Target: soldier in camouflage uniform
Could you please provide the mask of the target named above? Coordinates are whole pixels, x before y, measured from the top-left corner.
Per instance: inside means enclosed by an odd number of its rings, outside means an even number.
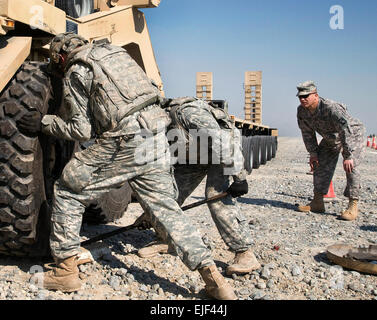
[[[344,194],[349,200],[348,208],[342,213],[341,218],[350,221],[356,219],[358,212],[357,205],[359,198],[361,178],[360,177],[359,166],[363,158],[365,148],[364,143],[365,129],[362,123],[357,119],[350,116],[345,105],[337,102],[319,97],[315,85],[311,80],[298,85],[298,91],[297,95],[301,103],[297,110],[297,115],[298,125],[301,130],[304,143],[310,155],[310,165],[313,171],[314,195],[312,202],[304,206],[299,206],[299,210],[305,212],[311,211],[316,212],[325,212],[325,208],[323,200],[323,195],[327,194],[338,160],[339,154],[342,153],[343,159],[343,166],[346,173],[347,183]],[[320,134],[323,138],[319,144],[317,143],[316,132]]]
[[[176,148],[179,156],[174,160],[178,162],[175,166],[175,178],[179,191],[178,202],[181,206],[206,176],[205,198],[211,197],[226,191],[230,194],[227,197],[208,203],[209,211],[222,238],[227,245],[236,254],[233,264],[229,265],[226,271],[227,275],[248,273],[261,267],[253,253],[251,247],[253,243],[246,218],[242,213],[237,202],[231,197],[238,197],[248,192],[248,185],[246,179],[246,172],[243,167],[244,159],[242,153],[240,132],[235,127],[226,111],[220,108],[215,108],[205,101],[190,97],[186,97],[173,100],[164,108],[173,120],[168,132],[169,141],[176,137],[180,138],[176,144],[172,143],[172,156]],[[151,257],[159,253],[168,253],[168,246],[162,241],[157,241],[138,251],[140,257]],[[203,148],[200,154],[200,145],[210,136],[212,138],[208,147]],[[231,174],[234,181],[229,187]],[[183,143],[183,149],[179,148],[179,142]],[[194,134],[200,137],[200,140],[195,139]],[[180,155],[179,150],[187,150]],[[229,139],[226,138],[225,134],[229,134]],[[223,139],[214,139],[221,136]],[[199,141],[198,146],[194,144]]]
[[[80,229],[85,208],[92,200],[98,198],[110,189],[119,187],[128,181],[152,224],[175,251],[189,269],[199,271],[206,285],[206,291],[212,297],[218,299],[236,299],[233,290],[216,268],[210,252],[203,242],[198,231],[192,226],[184,215],[175,199],[176,193],[170,162],[169,146],[165,133],[166,127],[170,120],[159,105],[161,98],[158,89],[123,48],[107,44],[89,44],[85,39],[72,33],[64,33],[53,38],[50,49],[51,63],[56,72],[64,72],[64,106],[67,115],[66,119],[53,115],[46,115],[42,118],[36,114],[23,117],[19,124],[22,129],[32,132],[42,132],[62,139],[84,141],[94,138],[95,143],[83,151],[77,152],[65,167],[61,176],[54,186],[54,198],[52,206],[52,229],[50,239],[51,252],[56,262],[56,268],[44,274],[43,286],[47,289],[58,290],[70,292],[79,290],[81,286],[78,275],[77,260],[80,244]]]

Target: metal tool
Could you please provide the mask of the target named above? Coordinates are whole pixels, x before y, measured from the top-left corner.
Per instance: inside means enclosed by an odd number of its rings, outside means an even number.
[[[81,242],[81,246],[89,245],[90,244],[113,236],[139,227],[141,223],[133,223],[133,224],[123,227],[117,229],[103,234],[98,235],[85,241]],[[201,205],[207,203],[215,201],[225,197],[229,195],[226,191],[222,193],[217,195],[185,206],[181,208],[184,211]]]

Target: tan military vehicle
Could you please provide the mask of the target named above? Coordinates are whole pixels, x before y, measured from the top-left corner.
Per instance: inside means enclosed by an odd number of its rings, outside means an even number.
[[[108,41],[125,49],[157,84],[163,93],[161,77],[156,63],[144,14],[138,8],[153,8],[159,5],[161,0],[0,0],[0,254],[23,256],[44,256],[50,254],[48,241],[50,220],[49,204],[52,198],[54,183],[74,151],[86,146],[58,140],[43,135],[33,136],[18,131],[16,121],[31,110],[38,110],[43,114],[60,114],[60,107],[62,103],[61,80],[50,77],[47,70],[49,42],[57,33],[70,31],[80,34],[90,41]],[[112,221],[120,217],[126,209],[131,197],[128,184],[121,188],[113,191],[87,209],[84,218],[97,220]]]

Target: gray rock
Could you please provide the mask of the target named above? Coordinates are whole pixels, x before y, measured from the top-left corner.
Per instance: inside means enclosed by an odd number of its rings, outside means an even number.
[[[273,280],[268,280],[266,286],[268,287],[266,288],[273,289],[274,288],[274,284],[275,285]]]
[[[30,292],[35,293],[36,293],[40,290],[39,289],[36,285],[32,284],[30,284],[29,287]]]
[[[299,267],[296,265],[295,264],[292,268],[291,272],[292,276],[300,276],[302,273],[300,267]]]
[[[135,281],[134,275],[130,273],[127,273],[126,276],[128,282],[131,283]]]
[[[238,294],[243,296],[248,295],[250,295],[250,290],[247,288],[242,288],[238,290]]]
[[[39,300],[47,300],[46,297],[48,297],[48,296],[50,292],[48,290],[42,289],[38,292],[36,299]]]
[[[360,278],[360,273],[355,271],[352,271],[350,272],[352,276],[356,278]]]
[[[158,291],[158,290],[160,287],[161,286],[157,283],[153,285],[152,286],[152,290],[157,291]]]
[[[348,289],[349,289],[356,292],[359,291],[359,286],[357,284],[353,283],[349,283],[348,285]]]
[[[121,278],[125,278],[128,272],[127,269],[123,268],[119,268],[121,269],[117,270],[116,275],[120,276]]]
[[[121,282],[119,277],[117,276],[111,276],[108,283],[110,287],[111,286],[115,291],[116,289],[116,291],[120,289],[120,282]]]
[[[257,283],[256,287],[259,289],[265,289],[266,287],[266,283],[262,281],[261,281]]]
[[[263,268],[260,276],[261,278],[266,280],[270,278],[271,274],[270,270],[266,266],[264,267]]]
[[[310,279],[309,285],[313,287],[315,287],[317,285],[318,281],[314,278]]]
[[[84,264],[82,264],[78,266],[80,272],[84,273],[88,270],[88,266]]]
[[[264,291],[260,290],[255,290],[250,296],[251,299],[255,300],[259,300],[263,298],[266,294]]]
[[[143,285],[140,285],[139,289],[141,290],[139,291],[148,292],[149,292],[149,289],[146,285],[142,284]]]
[[[371,285],[367,285],[366,288],[367,292],[371,293],[372,295],[372,293],[374,289],[375,288]]]
[[[342,278],[339,279],[335,278],[330,281],[330,287],[333,289],[341,290],[344,289],[344,282]]]
[[[263,267],[269,269],[274,269],[276,267],[275,263],[272,262],[267,264]]]

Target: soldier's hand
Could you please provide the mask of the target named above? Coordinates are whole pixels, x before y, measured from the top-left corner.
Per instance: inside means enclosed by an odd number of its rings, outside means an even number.
[[[319,165],[319,161],[317,156],[310,156],[309,164],[310,164],[311,171],[314,171]]]
[[[32,133],[36,133],[40,131],[41,129],[41,122],[42,116],[40,112],[38,111],[32,111],[23,116],[17,121],[17,125],[20,130],[25,132]]]
[[[233,182],[227,190],[226,192],[230,194],[233,198],[239,197],[243,195],[248,193],[248,184],[246,180],[241,180],[243,181],[237,181]]]
[[[354,164],[353,159],[348,159],[350,160],[344,160],[343,163],[344,171],[345,169],[346,173],[351,173],[354,167]]]

